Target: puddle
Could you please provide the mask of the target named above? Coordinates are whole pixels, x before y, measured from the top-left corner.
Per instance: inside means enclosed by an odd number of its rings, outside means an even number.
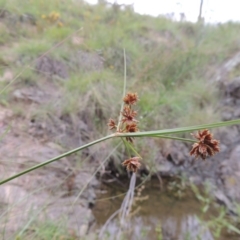
[[[172,193],[166,190],[160,191],[158,181],[152,181],[145,186],[138,198],[137,196],[136,204],[133,209],[134,214],[131,219],[128,233],[131,239],[141,239],[186,240],[190,239],[213,240],[214,238],[210,231],[202,224],[199,219],[209,219],[212,215],[211,211],[207,211],[207,215],[203,214],[199,201],[194,197],[192,192],[188,191],[184,191],[185,195],[181,199],[174,197]],[[94,208],[93,211],[96,221],[96,226],[99,230],[112,214],[120,208],[123,198],[123,193],[128,189],[124,189],[118,186],[111,185],[107,186],[102,184],[102,193],[98,195],[98,199]],[[109,239],[116,239],[116,235],[119,229],[119,225],[117,224],[117,220],[113,220],[109,224],[107,228]],[[159,238],[162,233],[163,238]],[[227,239],[224,237],[220,240]],[[120,196],[114,198],[112,196]]]

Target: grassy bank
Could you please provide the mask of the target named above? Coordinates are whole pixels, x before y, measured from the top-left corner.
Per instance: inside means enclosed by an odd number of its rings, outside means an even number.
[[[142,16],[135,13],[130,9],[121,10],[103,5],[90,6],[79,1],[75,2],[63,1],[24,1],[20,4],[16,1],[5,1],[1,0],[0,5],[3,17],[1,19],[1,75],[7,68],[16,76],[23,71],[4,92],[1,97],[1,102],[5,104],[11,104],[9,92],[16,88],[35,85],[41,88],[47,78],[54,86],[54,90],[63,93],[57,110],[53,105],[51,111],[55,111],[59,114],[76,114],[85,110],[95,119],[100,130],[105,126],[104,120],[117,113],[120,105],[112,104],[121,101],[121,88],[123,76],[123,47],[127,52],[128,89],[133,89],[140,93],[141,102],[139,112],[143,118],[141,128],[146,129],[150,128],[155,129],[173,126],[196,124],[211,122],[218,119],[217,109],[218,95],[217,89],[210,81],[218,66],[240,48],[237,34],[240,25],[231,23],[215,26],[201,25],[185,22],[175,22],[162,18],[154,18],[150,16]],[[56,72],[60,80],[48,75],[53,72],[39,69],[41,73],[34,71],[37,59],[48,50],[47,55],[56,60],[60,60],[66,67],[68,73],[64,75],[65,81],[61,81],[61,74]],[[5,87],[7,82],[1,82],[1,88]],[[86,53],[78,56],[79,51]],[[62,42],[59,46],[55,47],[58,42]],[[95,114],[95,110],[102,113]],[[45,108],[42,104],[40,108]]]
[[[127,90],[138,92],[140,99],[138,110],[140,131],[153,130],[209,123],[220,120],[220,92],[218,87],[212,80],[217,71],[224,62],[240,50],[239,32],[240,24],[234,23],[228,23],[216,25],[198,24],[186,22],[176,22],[160,17],[145,16],[137,14],[128,6],[123,9],[104,3],[92,6],[81,1],[59,0],[21,0],[0,0],[0,107],[12,110],[11,119],[15,119],[14,123],[41,123],[41,132],[32,136],[44,142],[50,139],[66,150],[82,144],[78,137],[80,129],[84,139],[88,142],[106,134],[107,130],[107,122],[109,118],[118,116],[121,102],[124,71],[123,48],[126,52],[127,74]],[[70,233],[65,236],[66,231],[59,227],[62,223],[51,223],[46,225],[31,221],[30,225],[36,239],[74,239]],[[99,150],[97,146],[92,152],[77,156],[81,159],[94,160],[103,153],[94,154]],[[149,145],[145,139],[139,141],[140,153],[144,156],[144,152],[149,153]],[[158,141],[151,143],[151,157],[154,158],[162,142]],[[20,134],[29,134],[28,125],[21,124]],[[119,150],[113,158],[116,162],[123,160]],[[230,74],[232,78],[239,75],[239,69],[235,68]],[[26,239],[24,233],[30,239],[28,231],[23,231],[22,239]],[[147,159],[146,163],[152,167],[152,159]],[[75,167],[83,168],[81,164],[77,163]],[[112,146],[106,145],[105,150]]]

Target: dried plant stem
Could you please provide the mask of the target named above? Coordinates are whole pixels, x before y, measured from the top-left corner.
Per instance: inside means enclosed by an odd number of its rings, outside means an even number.
[[[131,179],[128,191],[122,203],[121,208],[112,214],[108,219],[101,229],[100,233],[99,234],[99,238],[100,240],[103,236],[104,232],[105,232],[107,227],[109,224],[117,215],[118,213],[120,216],[120,227],[116,239],[119,239],[121,232],[121,228],[124,228],[126,222],[126,218],[129,216],[133,202],[134,198],[134,193],[136,182],[136,173],[133,173],[131,177]]]
[[[100,170],[102,168],[102,164],[105,164],[106,162],[116,150],[120,145],[121,143],[122,142],[118,143],[116,147],[112,150],[99,166],[94,172],[91,177],[83,187],[79,193],[78,194],[75,200],[72,205],[75,205],[79,198],[83,192],[87,187],[90,182],[92,181],[95,176]]]
[[[133,172],[130,183],[128,191],[122,203],[120,210],[120,226],[116,240],[120,238],[121,230],[122,229],[123,229],[128,225],[127,222],[127,217],[129,216],[132,206],[134,198],[134,193],[136,181],[136,174],[137,173]]]
[[[103,235],[106,230],[106,229],[109,224],[117,215],[120,211],[120,209],[119,209],[113,213],[108,219],[101,229],[101,230],[99,234],[99,239],[102,239]]]
[[[124,199],[120,209],[120,223],[122,227],[124,223],[131,210],[131,207],[133,202],[134,196],[134,192],[136,181],[136,174],[137,173],[133,172],[130,183],[128,191]]]

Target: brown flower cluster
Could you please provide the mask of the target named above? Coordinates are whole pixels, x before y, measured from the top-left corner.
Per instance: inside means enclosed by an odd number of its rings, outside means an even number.
[[[128,171],[137,172],[138,169],[140,168],[141,164],[139,161],[141,159],[138,157],[133,157],[131,158],[126,160],[121,164],[126,167]]]
[[[116,129],[118,132],[123,133],[131,133],[136,132],[138,131],[138,127],[137,125],[138,121],[135,118],[137,114],[137,110],[136,112],[132,107],[134,105],[135,105],[138,100],[138,96],[137,93],[127,93],[125,97],[124,96],[123,101],[125,104],[123,110],[121,113],[122,118],[119,126],[119,129],[117,129],[117,126],[114,120],[112,119],[109,120],[108,125],[110,130]],[[132,143],[133,143],[133,138],[131,137],[126,137],[126,140]]]
[[[123,99],[124,103],[127,105],[132,105],[136,104],[137,100],[138,102],[138,97],[137,93],[127,93],[127,94]]]
[[[109,119],[108,126],[110,130],[115,130],[120,133],[130,133],[137,132],[138,130],[138,125],[137,127],[138,122],[135,117],[137,116],[137,111],[133,110],[133,105],[135,105],[139,99],[137,93],[127,93],[125,97],[123,99],[124,105],[123,109],[121,113],[121,120],[119,124],[117,125],[113,119]],[[139,161],[140,157],[133,157],[131,158],[126,160],[121,164],[126,167],[128,171],[136,172],[140,168],[141,164]],[[133,143],[133,137],[126,137],[126,140],[132,143]]]
[[[216,153],[220,151],[219,143],[220,142],[214,139],[213,140],[213,136],[208,129],[204,129],[206,130],[198,131],[198,133],[196,134],[192,134],[198,141],[198,142],[193,144],[192,149],[190,152],[190,155],[194,155],[196,158],[200,157],[204,160],[205,160],[207,156],[212,156]]]
[[[110,130],[116,129],[117,127],[115,121],[113,119],[109,119],[108,125]]]

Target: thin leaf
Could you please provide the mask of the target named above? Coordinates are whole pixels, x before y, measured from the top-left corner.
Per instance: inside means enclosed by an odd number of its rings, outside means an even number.
[[[113,137],[113,135],[109,135],[107,136],[102,138],[84,145],[80,147],[74,149],[68,152],[62,154],[58,156],[48,160],[42,163],[38,164],[19,173],[1,181],[0,184],[1,185],[7,182],[23,175],[37,169],[60,159],[67,156],[79,151],[96,144],[111,138]]]
[[[216,123],[199,125],[187,127],[183,127],[171,129],[162,130],[150,131],[143,132],[129,133],[117,133],[116,132],[115,137],[146,137],[148,136],[153,137],[159,135],[177,134],[179,133],[190,132],[203,129],[208,129],[221,127],[235,125],[240,124],[240,119],[236,119],[236,120],[221,122]]]

